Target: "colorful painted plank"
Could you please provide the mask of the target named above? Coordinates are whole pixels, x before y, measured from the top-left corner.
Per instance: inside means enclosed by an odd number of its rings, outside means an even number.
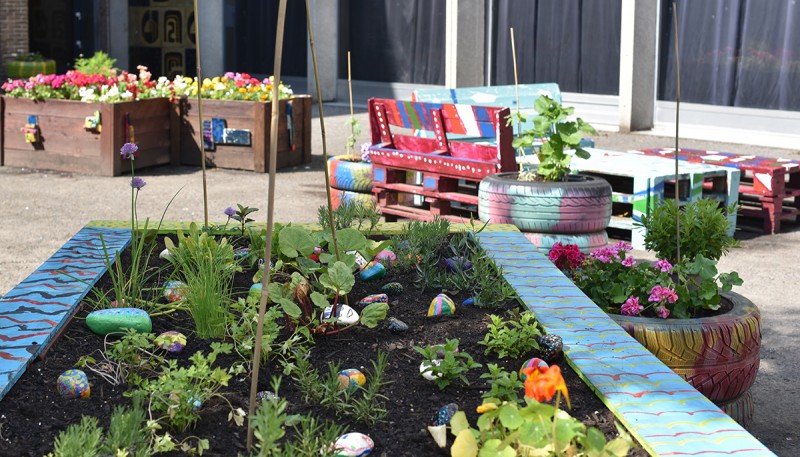
[[[772,234],[780,232],[781,219],[792,218],[796,220],[800,212],[800,161],[752,155],[740,155],[728,152],[687,149],[681,148],[678,158],[684,161],[717,165],[737,169],[742,173],[740,184],[738,188],[743,205],[740,211],[741,215],[763,218],[763,232]],[[675,148],[654,148],[631,152],[666,158],[675,158]],[[758,200],[756,207],[745,205],[748,196]]]
[[[709,456],[730,455],[754,457],[775,456],[772,452],[710,401],[668,368],[622,329],[576,287],[541,253],[520,233],[482,233],[477,235],[482,246],[502,269],[504,277],[516,290],[527,309],[533,312],[547,331],[562,336],[566,359],[576,372],[594,388],[600,398],[652,456]]]
[[[53,337],[68,321],[73,311],[95,283],[106,271],[106,251],[113,262],[116,252],[126,248],[130,241],[130,230],[84,227],[31,275],[0,299],[0,400],[24,372],[27,367],[48,345]]]

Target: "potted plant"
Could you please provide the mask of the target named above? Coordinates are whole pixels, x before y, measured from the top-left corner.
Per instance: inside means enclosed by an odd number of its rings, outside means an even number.
[[[521,149],[532,148],[537,139],[545,139],[536,153],[538,165],[528,170],[490,175],[481,182],[479,188],[479,216],[481,220],[516,225],[535,244],[546,251],[556,242],[578,244],[585,252],[607,244],[607,236],[604,231],[610,220],[612,205],[612,188],[603,178],[569,173],[572,154],[587,159],[590,154],[579,145],[583,133],[595,133],[594,129],[580,118],[573,118],[574,108],[564,106],[544,94],[536,100],[535,109],[538,115],[534,120],[534,128],[526,131],[513,141],[513,147]],[[515,116],[524,122],[524,114],[516,113],[509,118],[509,123],[515,122]]]
[[[172,81],[176,96],[180,97],[178,107],[180,122],[180,164],[200,165],[202,157],[197,133],[202,131],[207,163],[216,167],[250,170],[264,173],[268,171],[273,78],[257,79],[246,73],[227,72],[223,75],[204,79],[199,87],[202,104],[203,123],[201,127],[197,113],[197,103],[198,83],[196,78],[178,76]],[[279,100],[280,111],[277,168],[309,163],[311,159],[310,135],[311,131],[311,98],[307,95],[295,95],[289,87],[280,82]]]
[[[0,164],[8,166],[51,169],[60,171],[115,176],[126,170],[119,155],[115,154],[125,143],[138,138],[137,166],[141,168],[173,162],[173,147],[178,145],[171,142],[172,122],[169,97],[171,92],[166,78],[155,80],[145,66],[138,66],[138,73],[120,72],[103,64],[108,59],[79,59],[75,66],[82,68],[98,69],[97,73],[86,73],[73,69],[63,74],[39,74],[26,79],[10,80],[2,84],[4,108],[2,144],[0,148]]]
[[[736,272],[718,273],[717,266],[720,257],[739,244],[727,233],[728,219],[715,201],[705,199],[690,203],[678,209],[673,201],[665,201],[640,222],[646,231],[645,242],[647,248],[653,250],[658,260],[653,263],[638,261],[628,255],[631,246],[623,242],[597,250],[583,260],[575,255],[576,247],[557,245],[550,251],[550,258],[573,279],[574,283],[629,333],[672,369],[710,399],[723,406],[742,398],[755,380],[760,358],[761,322],[759,309],[745,297],[730,291],[734,285],[741,285],[742,281]],[[677,220],[680,224],[680,259],[675,241]]]
[[[53,74],[56,70],[56,64],[54,60],[45,58],[43,55],[37,52],[31,52],[27,53],[22,53],[18,54],[11,60],[5,64],[5,73],[7,77],[16,79],[21,78],[25,78],[39,74]]]

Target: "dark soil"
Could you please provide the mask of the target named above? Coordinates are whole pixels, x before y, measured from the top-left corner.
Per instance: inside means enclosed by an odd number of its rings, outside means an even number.
[[[375,442],[374,456],[449,456],[449,448],[439,449],[426,430],[430,417],[442,406],[455,401],[474,425],[478,416],[475,410],[488,386],[479,378],[488,363],[497,363],[509,370],[518,370],[524,360],[536,354],[530,354],[518,360],[498,360],[484,355],[482,346],[477,344],[485,334],[489,311],[480,308],[458,306],[468,295],[448,291],[458,307],[454,316],[426,317],[427,306],[439,290],[421,291],[413,286],[413,276],[390,268],[386,277],[372,282],[358,282],[349,296],[351,303],[371,293],[379,293],[382,285],[395,280],[404,284],[405,290],[401,296],[390,298],[390,314],[411,326],[405,334],[396,335],[381,326],[375,329],[356,327],[336,335],[318,338],[311,353],[314,364],[322,374],[327,373],[327,361],[339,361],[342,368],[358,368],[368,373],[379,349],[390,354],[385,377],[391,383],[381,392],[386,396],[385,407],[389,412],[387,418],[371,429],[335,415],[317,405],[306,405],[291,379],[284,378],[279,395],[289,401],[289,414],[311,414],[345,425],[349,430],[368,434]],[[67,399],[60,397],[56,389],[56,380],[60,373],[73,367],[80,357],[102,349],[103,338],[91,333],[83,320],[91,309],[84,305],[54,345],[38,360],[33,363],[0,404],[0,456],[41,456],[51,451],[55,437],[70,424],[78,423],[82,415],[97,416],[104,428],[115,405],[130,405],[130,399],[123,396],[126,385],[113,386],[86,369],[91,383],[91,397],[87,399]],[[419,375],[420,356],[412,347],[443,343],[448,338],[459,338],[461,351],[466,351],[485,367],[469,372],[470,385],[465,386],[458,382],[442,391]],[[229,408],[222,400],[209,400],[200,411],[201,419],[189,433],[171,433],[178,439],[191,435],[209,439],[211,449],[203,455],[218,456],[234,456],[245,453],[246,427],[238,427],[227,419]],[[562,359],[556,362],[561,366],[569,391],[573,416],[599,428],[610,438],[615,436],[614,416]],[[176,313],[173,318],[153,318],[153,332],[157,334],[169,330],[178,330],[188,336],[188,344],[183,352],[176,356],[182,364],[196,351],[208,352],[210,341],[195,338],[193,321],[185,313]],[[233,378],[223,394],[233,405],[248,411],[250,378],[243,374]],[[275,362],[261,368],[258,390],[269,390],[270,377],[282,371]],[[252,271],[246,271],[236,277],[235,290],[245,295],[251,283]],[[217,360],[217,366],[226,367],[242,359],[237,355],[222,355]],[[107,274],[98,283],[98,287],[107,287],[110,281]],[[629,455],[646,456],[646,452],[638,448]],[[517,303],[507,303],[507,309],[517,308]],[[129,254],[124,254],[123,262],[129,259]]]

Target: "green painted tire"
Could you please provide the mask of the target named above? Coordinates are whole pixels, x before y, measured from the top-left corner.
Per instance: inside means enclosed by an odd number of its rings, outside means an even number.
[[[363,205],[371,205],[375,206],[378,202],[372,193],[361,193],[331,188],[331,197],[333,209],[338,208],[344,202],[353,203]]]
[[[610,314],[611,318],[665,364],[711,400],[718,403],[729,402],[744,394],[754,384],[760,361],[761,334],[761,320],[759,310],[751,301],[740,295],[732,292],[723,292],[722,297],[733,305],[732,310],[716,316],[690,319],[668,319],[648,318]]]
[[[608,237],[606,231],[602,230],[598,232],[583,234],[564,234],[546,233],[524,232],[523,235],[536,246],[537,250],[545,254],[549,254],[551,248],[556,242],[560,242],[564,244],[575,244],[584,254],[588,254],[599,248],[606,246],[608,243]]]
[[[372,186],[372,164],[369,162],[364,162],[352,156],[335,156],[329,158],[327,164],[330,181],[330,185],[335,188],[342,190],[365,193],[371,192]]]
[[[56,70],[56,64],[54,60],[48,60],[38,61],[10,61],[5,64],[6,76],[13,79],[21,79],[40,74],[53,74]]]

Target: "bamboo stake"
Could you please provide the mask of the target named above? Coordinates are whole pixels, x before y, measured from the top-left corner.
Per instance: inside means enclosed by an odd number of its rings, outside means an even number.
[[[340,260],[340,255],[334,221],[329,171],[327,166],[328,158],[323,106],[319,78],[312,24],[310,13],[309,1],[305,0],[308,33],[314,73],[320,123],[322,142],[323,161],[326,165],[323,167],[325,174],[325,182],[329,217],[329,221],[332,233],[332,239],[334,247],[334,252],[337,260]]]
[[[520,107],[520,103],[518,85],[518,74],[516,57],[514,33],[513,26],[510,29],[510,34],[512,53],[512,58],[514,75],[516,99],[517,128],[517,134],[521,135]],[[518,157],[524,157],[522,146],[518,150]],[[523,171],[523,162],[518,164],[520,173]]]
[[[271,273],[270,262],[272,251],[272,243],[276,169],[278,149],[279,104],[279,89],[281,78],[281,68],[286,7],[286,0],[280,0],[276,36],[273,76],[271,124],[269,160],[269,175],[266,240],[264,263],[264,273],[262,277],[262,291],[260,301],[256,336],[253,354],[253,371],[251,377],[251,383],[249,404],[247,440],[247,449],[252,450],[253,436],[252,418],[255,414],[262,342],[264,321]]]
[[[347,54],[348,64],[348,79],[349,101],[350,112],[351,126],[351,134],[355,134],[353,130],[354,126],[352,123],[354,118],[353,95],[352,90],[352,84],[351,61],[351,53],[349,50]],[[352,156],[354,149],[354,144],[349,152]]]
[[[201,155],[202,181],[204,214],[204,228],[208,230],[208,198],[207,187],[206,164],[206,155],[203,137],[203,123],[201,93],[202,82],[201,59],[200,24],[200,18],[198,8],[198,0],[194,0],[195,29],[196,49],[197,95],[197,106],[199,122],[198,135],[198,144],[200,145]]]
[[[676,261],[680,262],[681,255],[680,244],[680,188],[678,180],[679,178],[679,121],[680,99],[680,68],[679,49],[678,26],[677,0],[673,0],[672,4],[673,8],[673,27],[675,54],[676,74],[676,107],[675,130],[675,194],[676,216]]]

